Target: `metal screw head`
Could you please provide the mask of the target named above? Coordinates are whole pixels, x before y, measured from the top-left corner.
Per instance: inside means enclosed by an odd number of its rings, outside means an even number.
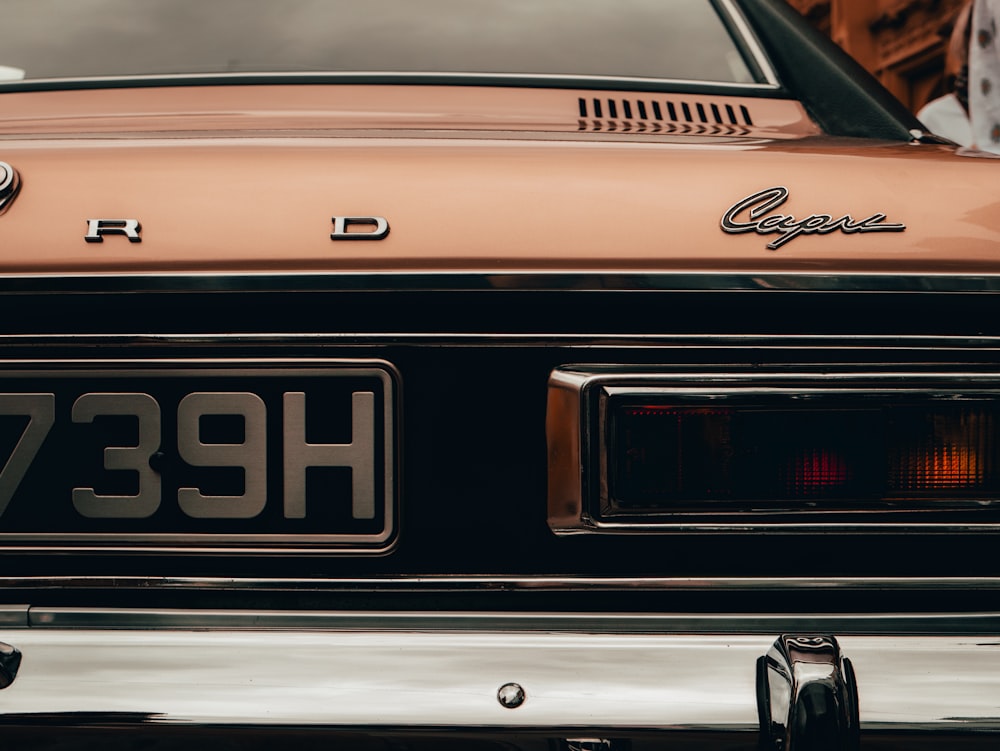
[[[524,702],[526,698],[526,694],[522,686],[516,683],[507,683],[498,690],[497,698],[501,705],[509,709],[514,709],[520,707]]]

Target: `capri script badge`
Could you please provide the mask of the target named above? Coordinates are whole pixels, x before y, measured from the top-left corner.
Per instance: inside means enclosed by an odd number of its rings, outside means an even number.
[[[813,234],[824,235],[839,231],[849,235],[873,232],[901,232],[906,229],[905,224],[886,222],[887,216],[883,213],[876,213],[864,219],[856,220],[848,213],[836,219],[830,214],[812,214],[801,220],[790,214],[772,213],[789,199],[789,190],[784,187],[778,186],[763,190],[739,201],[726,211],[721,220],[721,227],[726,233],[737,234],[754,232],[760,235],[779,235],[766,246],[771,250],[777,250],[799,236]]]

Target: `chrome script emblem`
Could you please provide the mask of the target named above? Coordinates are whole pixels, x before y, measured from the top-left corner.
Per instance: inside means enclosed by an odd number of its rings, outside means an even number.
[[[0,161],[0,214],[4,213],[15,198],[20,188],[20,178],[18,173],[12,166],[5,162]]]
[[[783,204],[789,197],[788,188],[777,186],[756,193],[734,204],[722,217],[721,224],[723,231],[733,234],[753,232],[762,235],[780,235],[766,246],[771,250],[776,250],[801,235],[816,234],[825,235],[839,230],[846,234],[856,234],[872,232],[902,232],[907,228],[902,224],[885,222],[885,213],[876,213],[864,219],[854,220],[849,213],[835,219],[829,214],[812,214],[799,221],[792,214],[767,214]]]

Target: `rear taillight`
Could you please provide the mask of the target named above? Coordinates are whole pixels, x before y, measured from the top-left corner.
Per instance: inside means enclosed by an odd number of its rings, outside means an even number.
[[[728,401],[743,402],[726,407],[692,406],[664,403],[614,403],[608,428],[609,510],[708,508],[734,504],[743,507],[861,508],[876,503],[927,503],[985,499],[997,494],[995,412],[994,403],[978,401],[946,404],[919,400],[914,404],[865,405],[840,398],[821,399],[822,405],[796,405],[793,400],[778,398],[745,400],[733,394]]]
[[[969,530],[1000,526],[1000,374],[844,373],[695,373],[648,370],[636,372],[610,367],[555,370],[549,382],[549,525],[559,533],[673,531],[688,529],[879,529]]]

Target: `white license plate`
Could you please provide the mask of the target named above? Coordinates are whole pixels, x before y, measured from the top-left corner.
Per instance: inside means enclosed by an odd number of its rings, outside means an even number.
[[[0,546],[52,549],[211,551],[383,552],[394,542],[397,530],[395,410],[398,378],[391,365],[378,361],[242,361],[238,363],[138,361],[107,363],[50,363],[0,370]]]

